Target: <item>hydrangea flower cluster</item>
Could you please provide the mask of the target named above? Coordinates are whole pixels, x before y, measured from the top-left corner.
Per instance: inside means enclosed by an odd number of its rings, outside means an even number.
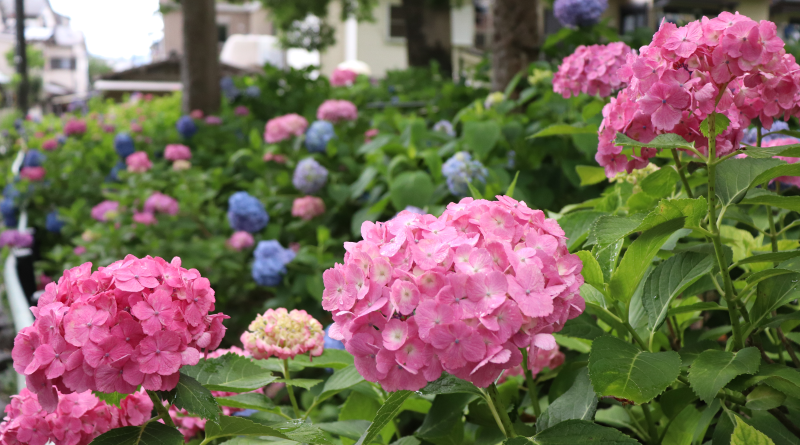
[[[192,156],[191,149],[185,145],[181,144],[168,144],[165,149],[164,155],[165,159],[172,161],[185,160],[190,160]]]
[[[236,116],[248,116],[250,113],[249,109],[245,106],[244,105],[240,105],[236,107],[235,106],[234,113]]]
[[[249,232],[243,231],[235,231],[231,236],[226,242],[226,245],[232,249],[239,251],[253,246],[254,242],[254,237]]]
[[[47,139],[49,140],[45,140],[42,144],[42,149],[48,151],[52,151],[58,148],[59,145],[57,140],[55,139]]]
[[[800,140],[796,138],[784,136],[766,141],[767,142],[762,141],[762,147],[773,147],[787,145],[800,144]],[[774,179],[775,182],[779,182],[791,186],[800,187],[800,177],[796,176],[782,176]],[[800,158],[795,157],[775,156],[775,158],[785,161],[791,164],[797,163],[800,159]]]
[[[314,159],[309,157],[302,160],[298,163],[293,174],[293,184],[296,189],[306,194],[313,194],[317,192],[326,184],[328,176],[328,170],[320,164]]]
[[[47,413],[39,402],[36,394],[25,388],[17,395],[12,396],[10,404],[5,407],[6,416],[0,427],[0,444],[19,444],[42,445],[49,443],[64,445],[87,445],[96,437],[114,428],[126,426],[140,426],[150,419],[153,403],[145,393],[139,392],[129,395],[121,401],[119,407],[109,405],[99,399],[89,391],[80,393],[58,394],[58,408],[55,412]]]
[[[170,262],[157,258],[128,256],[92,273],[92,263],[87,263],[66,271],[57,283],[48,284],[33,311],[35,318],[33,326],[25,328],[16,336],[12,356],[15,370],[26,377],[28,388],[38,396],[38,401],[47,412],[54,412],[58,403],[57,387],[63,394],[88,390],[104,392],[133,393],[140,384],[147,390],[171,390],[178,383],[180,366],[198,364],[202,350],[214,350],[226,332],[222,322],[227,316],[221,313],[210,315],[214,308],[215,296],[208,279],[201,277],[197,269],[184,269],[178,256]]]
[[[607,97],[617,90],[627,86],[619,77],[616,72],[626,63],[627,55],[632,53],[632,49],[622,42],[616,42],[604,45],[579,46],[574,53],[563,59],[562,63],[553,78],[553,90],[566,98],[583,93],[594,96]]]
[[[13,229],[9,229],[0,233],[0,248],[8,246],[9,247],[14,247],[21,248],[30,247],[33,243],[33,236],[29,233]]]
[[[179,203],[173,198],[160,192],[154,192],[145,200],[144,207],[144,212],[155,213],[162,213],[173,216],[178,214],[179,210]]]
[[[317,216],[324,214],[326,208],[323,200],[320,198],[312,196],[305,196],[294,200],[292,207],[292,215],[307,221],[312,219]]]
[[[502,371],[520,365],[522,358],[519,348],[527,348],[531,357],[536,358],[540,350],[553,350],[557,347],[553,333],[561,330],[566,321],[580,314],[586,305],[578,290],[584,281],[581,275],[582,264],[578,256],[569,254],[564,233],[557,222],[509,197],[502,196],[496,201],[465,199],[450,205],[440,217],[402,212],[391,221],[384,223],[365,222],[361,229],[363,241],[345,244],[344,264],[338,264],[324,273],[323,308],[331,312],[335,323],[329,332],[331,338],[344,341],[347,350],[354,355],[356,368],[365,379],[380,383],[386,391],[417,390],[439,377],[442,370],[482,387],[490,385]]]
[[[116,152],[120,158],[125,159],[131,155],[135,152],[135,144],[133,139],[128,133],[121,132],[116,135],[114,139],[114,147]]]
[[[68,136],[75,135],[81,135],[85,133],[87,129],[86,123],[82,120],[73,119],[66,123],[63,130],[64,135]]]
[[[316,116],[318,120],[328,121],[332,123],[338,123],[342,121],[353,121],[357,119],[358,115],[357,107],[351,101],[343,100],[329,99],[322,103],[318,108]]]
[[[598,23],[601,16],[608,6],[607,0],[556,0],[553,6],[555,16],[562,25],[570,27],[585,26],[590,26]]]
[[[330,84],[333,86],[352,86],[355,82],[357,78],[358,74],[355,72],[348,69],[343,69],[337,67],[332,73],[330,77]]]
[[[330,122],[320,120],[313,122],[306,132],[305,145],[309,152],[316,152],[321,153],[325,152],[328,142],[336,136],[333,125]]]
[[[769,141],[777,139],[786,138],[786,136],[779,134],[768,134],[770,133],[789,129],[788,123],[781,121],[774,121],[772,127],[768,129],[762,127],[762,144]],[[749,145],[756,145],[757,141],[757,128],[753,127],[749,127],[744,133],[741,143]]]
[[[125,158],[125,162],[127,166],[127,171],[134,173],[143,173],[148,171],[153,165],[149,158],[147,153],[143,151],[137,151]]]
[[[281,359],[292,359],[296,356],[307,353],[311,356],[318,356],[322,354],[324,347],[324,338],[325,334],[321,324],[304,310],[294,310],[290,312],[283,308],[269,309],[262,315],[258,315],[241,337],[244,349],[256,359],[265,359],[275,356]]]
[[[60,219],[58,211],[56,210],[50,212],[46,215],[46,219],[45,226],[46,230],[53,233],[60,233],[63,228],[65,224],[63,220]]]
[[[253,278],[256,283],[263,286],[276,286],[280,284],[283,276],[287,273],[286,265],[294,259],[297,254],[291,249],[283,248],[277,240],[269,240],[265,241],[260,241],[254,251],[254,261],[251,272]]]
[[[502,102],[505,100],[505,93],[497,91],[497,92],[490,93],[484,101],[484,108],[489,109]]]
[[[453,125],[450,121],[446,120],[441,120],[436,122],[433,127],[433,131],[440,132],[446,134],[451,137],[455,137],[456,133]]]
[[[176,123],[176,128],[179,134],[185,139],[189,139],[196,134],[198,130],[197,126],[191,116],[185,115],[180,117]]]
[[[20,194],[13,184],[6,184],[3,190],[3,198],[0,202],[0,214],[2,214],[3,222],[6,227],[13,227],[17,225],[17,208],[15,200],[19,197]]]
[[[221,125],[223,121],[222,120],[219,116],[209,115],[211,116],[207,116],[204,120],[205,124],[210,125]]]
[[[39,151],[34,149],[26,151],[24,156],[22,166],[25,167],[41,167],[45,160],[46,160],[46,156]]]
[[[629,171],[645,166],[649,158],[655,155],[655,149],[642,149],[630,159],[612,142],[618,131],[640,142],[649,142],[658,134],[675,132],[694,144],[700,151],[707,152],[708,144],[700,129],[700,123],[712,112],[722,113],[731,121],[726,130],[716,137],[717,156],[722,156],[739,148],[744,131],[755,117],[766,127],[771,129],[773,120],[800,114],[798,95],[800,91],[800,67],[791,55],[786,54],[783,41],[777,36],[776,24],[768,21],[757,22],[743,15],[724,12],[715,18],[692,22],[680,28],[671,23],[663,22],[650,45],[641,48],[638,55],[629,54],[627,63],[618,71],[620,78],[629,85],[603,109],[604,119],[599,132],[600,142],[596,159],[610,177],[623,170]]]
[[[22,167],[19,173],[19,177],[31,181],[41,181],[44,177],[47,171],[42,167]]]
[[[447,185],[451,193],[457,196],[462,197],[469,195],[470,193],[468,184],[478,181],[485,182],[488,174],[487,170],[481,162],[477,160],[473,160],[471,156],[468,152],[462,151],[456,153],[442,165],[442,173],[446,178]]]
[[[114,219],[117,217],[119,209],[119,202],[106,200],[98,204],[92,208],[91,213],[92,218],[98,221],[102,222],[106,222]]]
[[[229,207],[227,214],[230,226],[237,231],[243,231],[255,233],[263,229],[269,223],[269,216],[265,209],[264,205],[256,198],[243,191],[232,194],[228,201]]]
[[[365,142],[369,142],[373,140],[380,132],[378,128],[374,128],[367,130],[364,132],[364,136]]]
[[[306,130],[308,123],[305,118],[295,113],[292,113],[271,119],[266,124],[265,129],[264,138],[267,143],[277,143],[288,139],[294,136],[301,136]]]

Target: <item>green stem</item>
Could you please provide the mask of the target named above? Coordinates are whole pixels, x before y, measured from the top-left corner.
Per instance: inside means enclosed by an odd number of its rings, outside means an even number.
[[[656,426],[652,418],[649,408],[648,404],[642,404],[641,407],[644,414],[645,419],[647,423],[648,434],[650,437],[650,443],[657,444],[659,438]]]
[[[174,428],[175,425],[170,416],[168,409],[164,406],[162,402],[155,392],[148,390],[147,389],[147,393],[153,403],[156,410],[159,415],[164,421],[166,425]]]
[[[528,352],[527,348],[520,348],[523,358],[523,368],[525,373],[526,383],[534,414],[538,420],[539,415],[540,417],[541,411],[538,396],[538,391],[532,375],[532,373],[528,367]]]
[[[694,199],[693,193],[689,184],[688,180],[683,172],[683,168],[678,150],[673,148],[671,150],[673,158],[675,162],[675,166],[687,195],[690,199]]]
[[[623,323],[627,330],[629,331],[636,342],[642,349],[646,351],[650,351],[650,348],[648,346],[639,335],[629,322],[626,319]]]
[[[284,378],[286,382],[286,386],[293,409],[294,410],[295,418],[300,418],[300,410],[293,391],[289,370],[288,359],[284,359],[282,362],[283,372]]]
[[[499,393],[495,384],[493,383],[486,389],[486,401],[497,423],[501,430],[507,438],[512,438],[516,437],[513,426],[506,410],[500,399]]]
[[[733,344],[736,350],[742,349],[744,345],[744,340],[741,335],[741,327],[739,319],[740,315],[735,303],[736,299],[732,282],[729,272],[722,245],[721,240],[716,213],[716,208],[717,200],[715,188],[716,173],[715,132],[715,127],[716,113],[711,113],[708,117],[708,139],[709,145],[708,154],[708,162],[707,166],[708,170],[708,224],[710,230],[718,264],[723,279],[724,291],[724,297],[728,303],[729,314],[731,321],[734,339]]]

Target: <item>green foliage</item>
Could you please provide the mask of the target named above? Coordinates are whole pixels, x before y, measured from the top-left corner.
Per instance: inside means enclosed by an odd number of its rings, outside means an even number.
[[[757,372],[760,364],[759,350],[750,346],[735,353],[722,351],[708,350],[703,352],[693,361],[688,378],[692,388],[702,401],[710,403],[720,390],[737,376],[744,374],[753,374]]]
[[[595,412],[597,408],[598,400],[591,383],[589,379],[588,370],[584,368],[579,371],[571,388],[559,398],[551,402],[548,407],[537,421],[536,426],[537,432],[540,432],[567,420],[574,419],[591,421],[594,417]]]
[[[131,426],[113,429],[95,438],[91,443],[93,445],[180,445],[184,443],[184,436],[176,429],[157,422],[151,422],[139,427],[135,426]]]
[[[209,390],[237,392],[247,392],[264,386],[277,380],[269,371],[257,365],[251,359],[230,353],[217,358],[202,360],[195,366],[184,366],[180,373],[193,378]]]

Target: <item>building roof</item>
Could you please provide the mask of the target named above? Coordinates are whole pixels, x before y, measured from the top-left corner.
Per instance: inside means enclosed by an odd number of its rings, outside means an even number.
[[[122,71],[107,74],[101,77],[102,80],[124,80],[147,81],[176,82],[180,82],[180,59],[177,57],[172,57],[165,60],[135,67]],[[252,71],[220,63],[221,76],[231,76],[251,73]]]

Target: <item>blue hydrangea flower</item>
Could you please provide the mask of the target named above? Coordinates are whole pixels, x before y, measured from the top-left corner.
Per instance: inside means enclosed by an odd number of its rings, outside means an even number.
[[[128,134],[124,132],[120,132],[115,136],[114,141],[114,146],[115,150],[120,157],[120,158],[125,159],[130,155],[135,152],[135,147],[133,138]]]
[[[451,137],[455,137],[456,135],[454,127],[452,123],[447,120],[440,120],[433,126],[433,130],[435,131],[444,133]]]
[[[345,347],[342,341],[333,339],[329,337],[329,330],[332,325],[328,325],[324,330],[325,334],[324,339],[324,349],[333,349],[344,350]]]
[[[65,135],[61,134],[56,138],[60,146],[64,144],[67,140],[67,138]]]
[[[254,252],[254,261],[251,272],[253,278],[259,285],[266,286],[276,286],[280,284],[283,276],[287,273],[286,265],[294,259],[295,253],[290,249],[283,248],[277,240],[269,240],[265,241],[260,241]]]
[[[269,223],[269,216],[266,211],[264,205],[257,199],[246,192],[242,191],[234,193],[228,200],[229,208],[227,216],[231,227],[237,231],[246,231],[251,233],[255,233],[263,229]]]
[[[118,176],[119,172],[127,169],[127,165],[124,161],[120,160],[114,166],[106,177],[104,182],[119,182],[119,178]]]
[[[58,211],[52,211],[46,215],[46,223],[45,227],[47,231],[55,233],[60,233],[62,229],[65,224],[59,217]]]
[[[259,87],[255,85],[252,85],[247,87],[244,92],[244,96],[251,98],[256,98],[260,97],[261,92]]]
[[[14,184],[9,183],[4,187],[3,192],[2,194],[4,198],[9,198],[7,199],[13,200],[19,197],[20,193],[18,189],[16,188]]]
[[[509,169],[514,169],[516,166],[516,152],[512,150],[507,153],[507,157],[506,168]]]
[[[240,96],[241,92],[236,86],[232,78],[228,76],[221,78],[220,85],[223,94],[229,101],[233,101]]]
[[[0,214],[2,214],[3,222],[6,227],[16,227],[18,222],[17,217],[17,209],[15,204],[12,198],[5,197],[0,203]]]
[[[328,170],[312,158],[306,158],[299,162],[293,174],[293,185],[300,191],[306,194],[313,194],[320,190],[327,182]]]
[[[306,132],[305,139],[305,145],[309,152],[325,152],[328,142],[336,136],[333,124],[327,121],[319,120],[312,123]]]
[[[24,157],[22,167],[40,167],[47,157],[38,150],[32,149],[26,152]]]
[[[451,193],[457,196],[468,196],[470,193],[468,184],[479,181],[484,183],[488,174],[487,170],[480,161],[472,160],[471,155],[466,152],[462,151],[456,153],[442,165],[442,173],[446,178],[448,187]]]
[[[755,127],[745,130],[742,140],[742,144],[753,145],[757,144],[757,129]],[[775,132],[789,129],[788,123],[779,120],[773,122],[772,128],[768,130],[762,127],[762,135],[765,135],[771,132]],[[775,139],[787,137],[787,136],[779,134],[773,134],[775,135],[763,136],[762,139],[762,143],[770,141]]]
[[[189,139],[197,132],[197,127],[193,119],[189,115],[184,115],[177,121],[176,126],[177,130],[184,138]]]
[[[555,17],[560,21],[562,25],[570,27],[583,26],[591,26],[599,22],[601,16],[608,6],[607,0],[556,0],[553,7]]]

